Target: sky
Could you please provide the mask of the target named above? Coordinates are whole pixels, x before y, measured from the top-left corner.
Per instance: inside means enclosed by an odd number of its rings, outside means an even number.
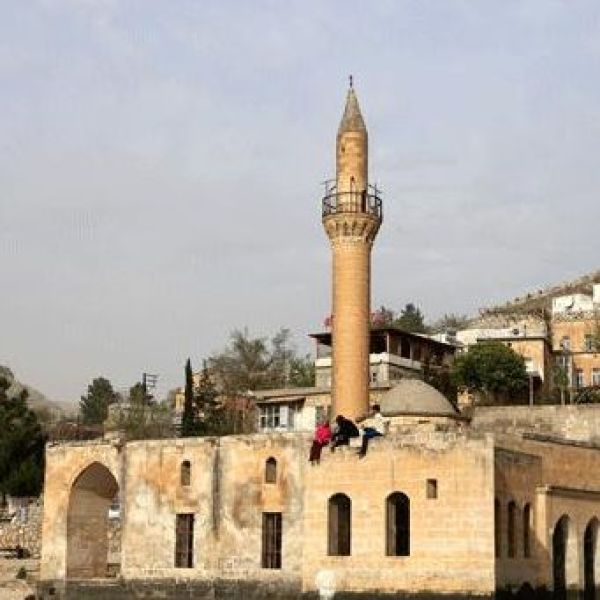
[[[473,314],[478,309],[597,269],[600,252],[600,3],[591,0],[419,1],[105,0],[0,0],[0,363],[11,367],[16,376],[56,400],[77,400],[95,376],[107,376],[119,390],[131,386],[144,371],[159,374],[159,395],[182,383],[184,362],[189,355],[194,365],[226,345],[231,329],[247,327],[251,335],[266,336],[288,326],[300,351],[311,350],[306,334],[320,329],[330,309],[330,249],[320,221],[321,183],[335,174],[335,136],[351,73],[369,132],[371,180],[383,190],[384,221],[373,251],[372,304],[400,309],[408,301],[419,305],[430,320],[449,312]]]

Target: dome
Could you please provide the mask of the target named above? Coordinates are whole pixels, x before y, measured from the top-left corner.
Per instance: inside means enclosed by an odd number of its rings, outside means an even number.
[[[380,398],[380,410],[384,416],[415,415],[458,416],[457,410],[447,398],[432,386],[418,379],[403,379]]]

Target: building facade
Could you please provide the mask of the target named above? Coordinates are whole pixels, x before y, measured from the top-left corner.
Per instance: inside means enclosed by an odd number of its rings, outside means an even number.
[[[379,193],[367,184],[367,135],[354,89],[350,88],[337,139],[337,175],[335,189],[329,189],[323,201],[323,223],[332,246],[333,318],[331,338],[317,336],[318,343],[332,346],[332,360],[319,366],[332,372],[331,387],[281,391],[279,396],[263,397],[266,408],[280,404],[264,415],[265,422],[280,425],[284,407],[300,401],[312,409],[312,421],[332,403],[333,413],[353,418],[365,414],[375,393],[390,426],[386,435],[371,441],[368,454],[360,459],[351,445],[325,452],[319,465],[308,463],[312,435],[298,431],[235,436],[129,441],[116,435],[110,440],[47,445],[39,597],[44,600],[163,598],[231,598],[257,599],[427,597],[491,598],[499,592],[528,594],[532,589],[551,590],[558,599],[582,593],[593,599],[600,580],[598,529],[600,514],[600,414],[573,437],[573,407],[560,407],[545,430],[532,409],[518,420],[513,406],[487,418],[466,418],[437,391],[418,379],[403,376],[391,385],[396,367],[415,374],[429,351],[447,361],[448,345],[388,330],[369,335],[370,253],[382,217]],[[370,344],[375,342],[389,381],[373,381]]]

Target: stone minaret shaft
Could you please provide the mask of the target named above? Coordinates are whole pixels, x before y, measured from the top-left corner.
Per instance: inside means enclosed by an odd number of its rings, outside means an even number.
[[[344,114],[338,130],[336,150],[336,185],[328,189],[323,202],[323,223],[332,246],[332,338],[333,348],[332,363],[333,367],[332,392],[333,416],[340,414],[353,419],[365,414],[369,407],[370,264],[372,245],[382,220],[381,200],[368,184],[368,137],[355,92],[351,85],[348,93]]]

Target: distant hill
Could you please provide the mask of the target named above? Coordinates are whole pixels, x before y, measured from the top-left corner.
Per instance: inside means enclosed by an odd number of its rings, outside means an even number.
[[[48,411],[53,418],[57,418],[77,412],[77,407],[71,403],[65,402],[57,402],[46,397],[43,393],[32,387],[19,381],[10,368],[0,365],[0,377],[6,378],[11,384],[9,390],[10,395],[16,395],[21,393],[24,388],[28,393],[27,404],[35,411]]]

